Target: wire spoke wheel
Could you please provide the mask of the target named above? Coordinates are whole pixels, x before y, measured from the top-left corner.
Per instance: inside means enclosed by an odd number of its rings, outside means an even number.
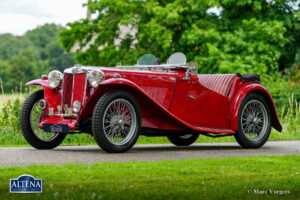
[[[129,141],[131,140],[135,133],[137,128],[136,113],[134,108],[132,104],[128,101],[124,99],[116,99],[111,102],[106,108],[103,117],[103,127],[104,133],[106,137],[112,144],[117,145],[121,145],[125,144]]]
[[[40,102],[44,99],[44,90],[38,90],[27,97],[23,104],[20,115],[20,127],[24,137],[27,142],[33,147],[37,149],[52,149],[58,146],[65,138],[66,134],[62,133],[52,133],[44,132],[43,129],[40,129],[39,126],[43,118],[44,110],[39,107]]]
[[[39,139],[46,142],[54,140],[58,135],[58,133],[46,132],[39,128],[39,124],[41,123],[43,111],[39,108],[39,104],[42,99],[40,99],[34,104],[31,110],[30,117],[30,122],[31,128],[35,136]]]
[[[128,151],[136,142],[138,138],[141,124],[141,114],[138,102],[135,99],[131,94],[125,91],[121,90],[114,90],[104,94],[98,101],[94,109],[92,119],[92,132],[95,139],[98,145],[105,151],[111,153],[122,153]]]
[[[256,100],[252,100],[248,102],[247,102],[242,111],[241,118],[241,127],[243,132],[248,139],[252,141],[258,141],[262,139],[265,135],[267,131],[269,120],[266,108],[265,107],[260,101]]]

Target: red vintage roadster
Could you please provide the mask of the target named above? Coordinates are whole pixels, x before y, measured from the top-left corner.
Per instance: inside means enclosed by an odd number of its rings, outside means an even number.
[[[255,74],[212,74],[198,75],[194,64],[187,64],[185,55],[181,53],[176,53],[169,57],[167,64],[161,64],[159,59],[150,54],[143,55],[135,66],[118,66],[114,68],[83,66],[77,65],[71,68],[66,69],[63,74],[55,70],[50,72],[48,76],[42,76],[42,79],[30,81],[27,85],[40,85],[44,89],[32,93],[26,100],[22,108],[20,121],[23,134],[28,143],[38,149],[50,149],[59,145],[64,139],[66,134],[83,133],[92,134],[99,146],[107,152],[124,152],[130,149],[136,142],[139,135],[154,136],[167,136],[171,143],[180,146],[187,146],[195,142],[200,134],[211,137],[234,136],[238,143],[245,148],[258,148],[265,144],[269,136],[272,126],[278,131],[282,130],[271,95],[260,83],[260,77]]]

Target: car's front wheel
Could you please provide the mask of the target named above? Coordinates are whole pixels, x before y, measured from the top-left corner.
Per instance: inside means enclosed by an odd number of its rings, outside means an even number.
[[[268,139],[270,134],[271,128],[271,113],[270,108],[264,97],[262,95],[255,93],[251,93],[245,97],[240,107],[239,113],[238,124],[239,129],[237,134],[235,134],[235,138],[240,145],[245,148],[258,148],[264,145]]]
[[[119,153],[128,151],[136,142],[138,137],[138,132],[140,128],[141,120],[141,116],[139,106],[138,104],[132,95],[124,91],[113,91],[103,95],[99,100],[94,109],[92,119],[92,131],[95,139],[97,143],[104,151],[112,153]]]
[[[168,136],[168,140],[172,143],[177,146],[188,146],[192,144],[198,139],[199,135],[197,134],[186,134],[184,135],[180,135]]]
[[[45,132],[41,129],[39,127],[40,122],[41,122],[43,111],[39,106],[40,100],[41,102],[44,98],[44,92],[42,89],[31,94],[25,101],[22,107],[21,111],[20,122],[21,130],[26,141],[32,146],[38,149],[50,149],[54,148],[60,144],[64,139],[66,135],[62,133],[57,133]]]

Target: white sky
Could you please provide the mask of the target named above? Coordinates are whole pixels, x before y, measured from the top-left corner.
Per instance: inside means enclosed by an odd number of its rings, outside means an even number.
[[[33,29],[39,25],[42,25],[46,23],[54,23],[64,25],[68,22],[71,22],[86,17],[86,7],[81,6],[83,3],[87,3],[87,0],[0,0],[0,33],[11,33],[15,35],[22,35],[27,31]]]

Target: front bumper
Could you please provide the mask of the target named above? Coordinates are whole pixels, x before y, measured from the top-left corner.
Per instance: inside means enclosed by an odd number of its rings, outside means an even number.
[[[39,124],[39,128],[43,129],[45,127],[42,125],[47,124],[63,124],[68,125],[69,129],[71,130],[75,130],[77,129],[76,125],[78,121],[77,119],[66,119],[59,117],[49,117],[49,118],[42,120],[43,121]]]

